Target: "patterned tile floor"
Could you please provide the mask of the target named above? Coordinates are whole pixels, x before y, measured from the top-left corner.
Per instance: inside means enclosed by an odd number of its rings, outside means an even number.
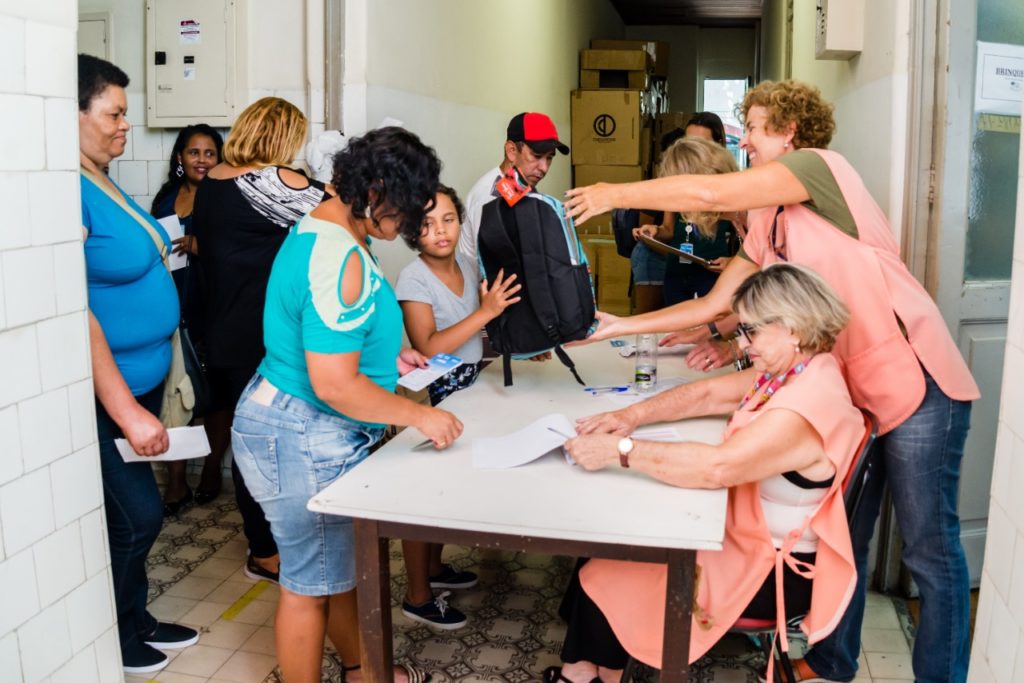
[[[274,584],[250,581],[242,572],[246,550],[240,519],[230,493],[208,505],[190,508],[167,522],[149,558],[150,609],[159,619],[177,621],[203,629],[199,644],[173,654],[168,668],[150,677],[126,676],[127,683],[280,683],[274,654],[273,621],[278,591]],[[543,668],[556,663],[565,627],[557,615],[559,600],[574,563],[571,558],[447,547],[445,560],[480,573],[481,581],[474,589],[452,593],[452,604],[467,613],[470,622],[461,630],[440,632],[415,624],[402,615],[397,604],[406,589],[400,550],[394,544],[391,550],[392,591],[395,654],[400,660],[431,672],[438,683],[522,683],[539,680]],[[864,626],[860,681],[911,680],[907,612],[901,601],[870,593]],[[701,682],[756,682],[761,659],[750,641],[733,637],[725,640],[691,669],[691,680]],[[323,682],[341,682],[340,663],[330,651],[325,657]],[[642,672],[643,680],[657,680],[657,673]]]

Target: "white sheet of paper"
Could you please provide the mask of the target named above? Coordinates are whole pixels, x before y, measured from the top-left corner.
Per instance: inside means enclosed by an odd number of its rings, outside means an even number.
[[[527,464],[556,449],[560,451],[566,440],[576,436],[574,423],[562,414],[551,414],[543,417],[515,432],[504,436],[477,439],[473,441],[473,467],[480,469],[505,469]]]
[[[182,460],[207,456],[211,452],[205,429],[201,426],[189,426],[168,429],[169,443],[169,451],[157,456],[148,457],[138,455],[131,447],[126,439],[115,439],[114,443],[118,451],[126,463]]]
[[[178,254],[173,253],[173,241],[184,236],[183,226],[177,216],[173,215],[158,219],[158,221],[167,233],[172,243],[172,252],[169,256],[169,270],[174,271],[187,266],[187,252],[176,253]]]
[[[651,426],[638,429],[630,435],[633,438],[640,440],[672,443],[683,441],[677,429],[673,427],[661,426]]]

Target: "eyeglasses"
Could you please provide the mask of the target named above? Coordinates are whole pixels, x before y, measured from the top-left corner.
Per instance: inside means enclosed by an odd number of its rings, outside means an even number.
[[[757,333],[761,327],[761,325],[740,322],[737,325],[736,330],[739,335],[743,337],[747,344],[752,344],[753,338]]]

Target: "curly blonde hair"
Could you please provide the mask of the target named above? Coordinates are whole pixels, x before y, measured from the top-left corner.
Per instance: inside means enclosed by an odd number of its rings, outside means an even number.
[[[788,80],[780,82],[764,81],[747,91],[740,106],[740,118],[745,121],[750,108],[754,106],[764,107],[768,112],[768,126],[776,132],[781,131],[790,123],[795,123],[796,129],[792,143],[795,148],[827,148],[835,131],[834,108],[822,95],[817,87],[795,80]]]
[[[714,141],[695,137],[685,137],[677,140],[663,153],[659,168],[659,176],[685,175],[724,174],[738,171],[738,167],[732,154],[723,146]],[[716,212],[692,212],[683,214],[684,220],[695,225],[700,233],[706,238],[713,239],[717,232],[717,224],[721,216]]]
[[[239,116],[229,134],[223,148],[223,160],[235,167],[253,166],[260,167],[290,165],[304,141],[308,128],[308,121],[299,109],[285,100],[275,97],[264,97],[248,106]]]

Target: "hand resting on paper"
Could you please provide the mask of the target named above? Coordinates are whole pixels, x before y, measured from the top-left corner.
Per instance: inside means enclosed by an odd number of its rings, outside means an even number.
[[[576,423],[577,432],[581,435],[596,434],[609,434],[621,436],[626,436],[634,432],[639,425],[639,421],[635,418],[629,408],[620,410],[601,413],[578,419]]]
[[[618,463],[618,455],[617,444],[621,437],[611,434],[590,434],[581,436],[568,440],[564,446],[575,462],[586,470],[593,471],[602,469],[613,463]]]

